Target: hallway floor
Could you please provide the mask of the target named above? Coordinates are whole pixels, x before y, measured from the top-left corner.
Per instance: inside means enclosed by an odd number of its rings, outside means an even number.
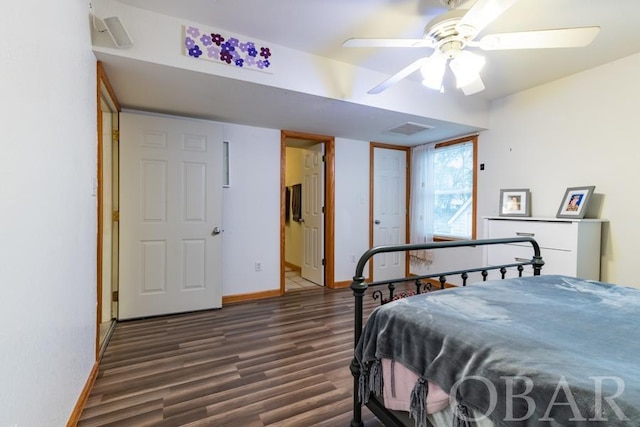
[[[311,289],[309,288],[317,289],[323,287],[323,286],[317,284],[307,280],[301,277],[299,271],[286,267],[285,274],[285,290],[288,291],[306,289]]]

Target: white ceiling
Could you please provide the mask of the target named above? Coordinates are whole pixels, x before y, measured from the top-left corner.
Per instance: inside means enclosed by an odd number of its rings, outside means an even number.
[[[270,128],[292,130],[357,139],[410,145],[429,140],[439,140],[472,132],[477,129],[350,103],[234,80],[136,61],[113,55],[99,54],[120,102],[126,108],[136,108]],[[117,0],[129,5],[192,21],[312,54],[331,58],[391,75],[432,50],[424,48],[344,48],[341,43],[348,38],[421,38],[426,23],[447,10],[438,0],[184,0]],[[601,26],[601,31],[590,46],[582,48],[483,52],[488,61],[481,74],[487,90],[471,96],[492,100],[582,71],[640,51],[640,0],[520,0],[480,34],[582,26]],[[380,131],[405,122],[414,122],[434,125],[436,129],[411,137],[402,137],[384,134]],[[206,79],[214,92],[203,92],[201,79]],[[461,7],[468,7],[474,1],[468,0]],[[418,80],[419,72],[407,78]],[[224,79],[226,84],[215,84],[217,79]]]

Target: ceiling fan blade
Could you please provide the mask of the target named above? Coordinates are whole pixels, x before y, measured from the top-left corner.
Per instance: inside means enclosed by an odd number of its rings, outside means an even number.
[[[536,49],[537,48],[559,48],[582,47],[586,46],[591,43],[600,31],[600,27],[595,26],[591,27],[587,27],[520,32],[511,33],[491,34],[483,37],[477,44],[483,50]]]
[[[377,94],[383,91],[392,85],[403,79],[412,73],[420,68],[425,63],[429,60],[429,57],[424,57],[415,61],[406,67],[395,74],[367,92],[369,94]]]
[[[434,47],[434,42],[429,39],[396,39],[374,38],[352,38],[347,40],[341,45],[344,47]]]
[[[456,26],[456,30],[461,34],[470,39],[472,39],[486,27],[490,23],[519,0],[477,0],[476,2],[460,20]]]

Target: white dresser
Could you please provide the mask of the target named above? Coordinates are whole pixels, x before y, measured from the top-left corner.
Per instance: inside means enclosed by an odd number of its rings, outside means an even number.
[[[494,238],[517,237],[527,236],[536,239],[541,249],[541,254],[545,263],[542,269],[542,275],[559,274],[587,279],[600,280],[600,256],[602,219],[576,219],[521,217],[516,218],[506,217],[484,217],[484,236],[488,239]],[[525,244],[493,245],[485,246],[483,256],[486,265],[496,265],[512,263],[525,259],[531,259],[533,252],[531,244]]]

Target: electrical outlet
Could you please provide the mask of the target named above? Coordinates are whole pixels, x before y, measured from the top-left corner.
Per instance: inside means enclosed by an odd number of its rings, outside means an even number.
[[[356,256],[352,254],[351,257],[351,261],[352,263],[356,263]]]
[[[260,263],[260,261],[256,261],[255,264],[255,271],[262,271],[261,261]]]

